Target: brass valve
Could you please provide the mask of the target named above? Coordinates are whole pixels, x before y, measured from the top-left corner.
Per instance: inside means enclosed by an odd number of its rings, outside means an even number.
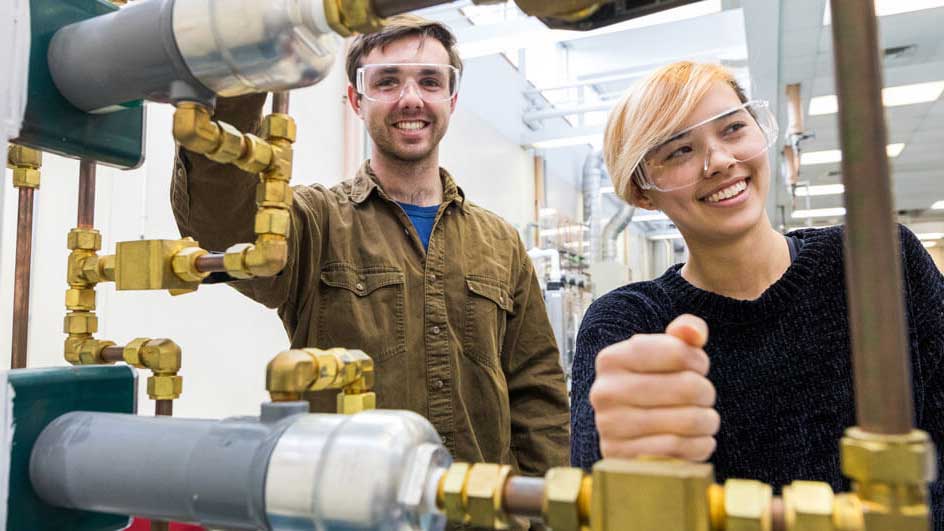
[[[374,409],[376,404],[375,393],[370,391],[374,384],[374,368],[372,359],[361,351],[336,348],[327,351],[310,348],[284,351],[271,360],[267,366],[266,387],[273,401],[301,400],[305,393],[331,389],[343,390],[338,396],[338,413],[350,414],[369,409]]]
[[[324,0],[324,9],[327,20],[332,29],[341,36],[348,37],[356,33],[372,33],[382,29],[383,21],[374,11],[371,0]]]
[[[185,238],[178,240],[140,240],[121,242],[116,245],[115,274],[116,289],[121,290],[175,290],[190,291],[195,290],[206,275],[196,270],[195,261],[197,257],[207,252],[199,248],[199,244],[190,238]]]

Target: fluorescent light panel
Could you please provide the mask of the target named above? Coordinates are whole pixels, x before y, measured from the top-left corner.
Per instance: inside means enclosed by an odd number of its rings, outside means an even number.
[[[838,195],[844,193],[844,184],[830,184],[827,185],[798,186],[795,191],[795,195],[798,197],[817,196]]]
[[[666,221],[670,219],[662,212],[656,211],[650,211],[639,209],[634,214],[631,220],[633,222]]]
[[[944,6],[944,0],[875,0],[874,4],[875,8],[876,16],[885,16],[928,9]],[[823,25],[831,25],[831,7],[828,1],[825,7],[823,19]]]
[[[794,210],[791,215],[792,218],[797,219],[801,219],[821,217],[837,217],[844,216],[846,212],[845,208],[841,207],[834,208],[827,208],[803,210]]]
[[[682,235],[677,231],[672,232],[658,233],[647,235],[647,239],[652,240],[666,240],[683,239]]]
[[[920,233],[916,235],[920,240],[938,240],[944,238],[944,233],[938,232],[933,232],[929,233]]]
[[[929,82],[888,87],[882,90],[882,97],[884,106],[891,107],[934,101],[938,99],[944,91],[944,81]],[[809,116],[833,114],[838,112],[838,101],[836,95],[826,95],[811,98],[809,106]]]
[[[580,145],[585,144],[592,144],[597,145],[602,143],[602,137],[601,133],[596,135],[588,135],[553,139],[535,142],[531,146],[537,149],[547,149]]]
[[[841,150],[836,149],[834,150],[829,150],[801,153],[801,165],[814,165],[840,162],[842,158]],[[893,158],[899,156],[905,147],[904,143],[887,144],[886,149],[888,157]]]
[[[937,246],[937,242],[931,241],[922,241],[922,245],[926,248],[930,248],[935,247]]]
[[[932,203],[931,209],[938,210],[944,210],[944,200],[940,201],[938,201],[933,204]]]

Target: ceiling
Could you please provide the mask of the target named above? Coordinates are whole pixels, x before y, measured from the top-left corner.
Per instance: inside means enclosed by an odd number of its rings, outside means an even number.
[[[755,98],[766,99],[779,111],[782,132],[785,128],[787,112],[785,85],[800,82],[806,130],[816,135],[800,145],[804,153],[840,148],[836,114],[808,116],[810,97],[834,94],[831,26],[823,24],[827,0],[717,0],[702,2],[584,34],[549,31],[511,6],[472,6],[468,0],[422,11],[423,15],[442,20],[456,31],[467,66],[463,97],[474,110],[510,140],[536,148],[570,172],[578,172],[589,145],[599,144],[607,109],[633,81],[654,68],[675,60],[688,59],[721,63],[731,68]],[[905,143],[900,155],[891,160],[896,207],[903,221],[917,223],[929,231],[944,232],[944,210],[930,210],[932,204],[944,198],[944,97],[936,101],[886,108],[889,143]],[[886,87],[944,80],[944,34],[939,27],[944,18],[944,6],[879,17],[881,47],[886,51],[884,77]],[[842,195],[794,198],[786,186],[777,186],[769,199],[769,210],[786,226],[839,223],[842,217],[795,219],[790,216],[794,209],[842,207]],[[801,166],[801,180],[814,185],[840,183],[840,162]],[[890,6],[900,9],[904,0],[879,0],[879,12]],[[773,168],[780,167],[777,153],[772,153]],[[509,97],[508,86],[522,95]]]

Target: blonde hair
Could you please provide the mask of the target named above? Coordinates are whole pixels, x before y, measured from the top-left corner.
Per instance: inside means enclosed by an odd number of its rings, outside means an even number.
[[[603,153],[607,168],[619,196],[631,204],[642,192],[636,177],[639,167],[646,153],[667,140],[682,128],[683,123],[715,82],[721,81],[729,84],[742,102],[747,101],[744,92],[730,71],[720,65],[680,61],[660,68],[632,87],[621,99],[610,113],[605,131]]]

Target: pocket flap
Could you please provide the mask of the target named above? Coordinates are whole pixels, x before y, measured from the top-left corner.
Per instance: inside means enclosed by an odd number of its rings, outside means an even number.
[[[389,268],[380,268],[376,267],[362,268],[344,267],[323,270],[320,277],[322,282],[329,286],[346,289],[360,296],[365,296],[380,288],[404,283],[404,276],[402,272]]]
[[[467,278],[467,285],[470,291],[493,302],[506,312],[513,313],[513,302],[512,298],[502,286],[495,281],[485,281],[481,279]]]

